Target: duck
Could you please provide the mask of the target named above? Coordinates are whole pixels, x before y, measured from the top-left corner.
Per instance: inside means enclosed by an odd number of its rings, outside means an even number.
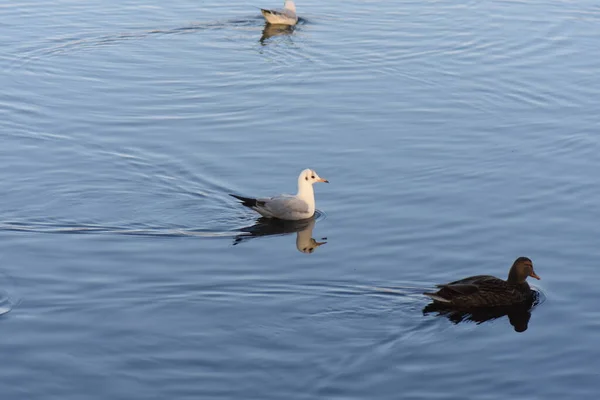
[[[527,257],[518,257],[511,266],[507,280],[487,275],[479,275],[470,277],[444,284],[436,285],[439,289],[436,293],[423,293],[435,301],[434,302],[451,308],[468,309],[486,307],[496,307],[509,306],[531,302],[534,294],[526,280],[530,277],[540,280],[541,278],[535,273],[532,260]]]
[[[229,195],[241,201],[242,205],[252,209],[264,217],[269,218],[292,221],[297,221],[307,219],[313,217],[315,213],[316,207],[313,185],[318,182],[330,183],[327,179],[321,178],[314,169],[305,169],[300,174],[298,178],[298,191],[296,195],[290,195],[286,194],[267,198],[257,198],[245,197],[234,194]]]

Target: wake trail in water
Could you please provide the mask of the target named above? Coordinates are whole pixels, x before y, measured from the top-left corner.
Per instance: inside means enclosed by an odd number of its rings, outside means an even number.
[[[68,225],[63,225],[36,223],[7,222],[5,223],[0,223],[0,231],[6,231],[51,234],[106,234],[121,235],[176,238],[177,237],[198,237],[207,238],[234,237],[239,234],[239,231],[214,231],[181,227],[166,228],[158,227],[136,228],[113,226],[91,225],[82,225],[78,224]]]
[[[220,21],[213,21],[192,23],[186,26],[164,29],[156,28],[133,30],[129,32],[123,32],[111,34],[99,35],[84,35],[53,38],[48,39],[48,45],[40,47],[26,48],[19,52],[20,56],[14,60],[11,70],[16,69],[36,60],[63,54],[67,54],[76,51],[120,44],[120,43],[133,40],[142,40],[150,37],[183,34],[189,34],[203,31],[231,29],[241,29],[250,27],[254,27],[258,28],[264,26],[264,19],[260,16],[251,16],[247,17]],[[300,18],[298,22],[298,26],[306,24],[308,20]]]
[[[376,296],[391,296],[408,298],[411,297],[421,297],[423,292],[431,289],[431,287],[409,286],[411,285],[401,286],[379,286],[375,285],[347,284],[339,283],[341,284],[322,284],[308,285],[325,289],[325,292],[337,296],[353,296],[357,295]]]

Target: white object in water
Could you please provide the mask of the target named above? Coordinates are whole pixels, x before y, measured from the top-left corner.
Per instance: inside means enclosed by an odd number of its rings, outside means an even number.
[[[300,220],[312,217],[315,212],[315,202],[313,184],[317,182],[322,182],[329,183],[326,179],[320,178],[314,169],[305,169],[300,174],[298,180],[298,192],[295,196],[289,195],[284,195],[268,198],[249,198],[231,194],[234,197],[242,201],[242,204],[254,210],[266,218],[276,218],[284,220]]]
[[[297,24],[298,18],[296,14],[296,7],[294,1],[290,0],[285,0],[283,9],[276,9],[272,10],[266,9],[260,9],[263,15],[267,22],[271,24],[282,25],[288,25],[292,26]]]

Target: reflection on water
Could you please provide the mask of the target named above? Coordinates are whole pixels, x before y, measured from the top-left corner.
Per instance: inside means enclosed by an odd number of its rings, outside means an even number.
[[[435,313],[439,316],[445,317],[455,324],[466,322],[473,322],[477,324],[495,320],[506,316],[516,332],[523,332],[527,330],[529,321],[531,317],[531,312],[540,302],[540,295],[538,291],[533,291],[533,299],[529,302],[513,306],[470,309],[454,309],[438,302],[432,302],[423,308],[423,314]]]
[[[319,242],[312,237],[316,219],[314,216],[308,219],[296,221],[288,221],[264,218],[259,218],[254,225],[240,229],[241,234],[236,237],[233,244],[235,245],[253,238],[265,236],[280,235],[284,235],[292,233],[297,233],[296,242],[296,247],[298,251],[308,254],[312,253],[317,248],[327,242]],[[325,240],[326,238],[320,239]]]
[[[291,35],[294,31],[294,26],[282,25],[278,25],[266,24],[262,32],[262,35],[259,41],[263,45],[267,45],[266,41],[272,37],[276,36],[287,35]]]
[[[263,19],[248,17],[246,18],[238,18],[227,20],[218,20],[195,23],[183,26],[162,29],[158,28],[142,29],[111,33],[98,35],[96,34],[76,34],[63,37],[47,39],[46,43],[37,48],[23,48],[13,67],[18,67],[24,62],[31,61],[40,58],[62,54],[68,54],[77,51],[121,44],[126,41],[141,40],[154,36],[189,34],[212,30],[240,29],[255,26]]]
[[[387,1],[311,2],[302,7],[310,18],[292,30],[269,27],[247,1],[76,1],[16,1],[2,3],[0,126],[0,268],[18,284],[13,288],[0,272],[0,311],[13,310],[0,318],[1,384],[2,399],[46,400],[180,398],[328,398],[365,399],[420,398],[482,398],[497,400],[517,397],[594,399],[597,395],[600,352],[595,344],[600,326],[597,224],[600,215],[597,167],[600,86],[597,77],[600,14],[594,1],[568,2],[402,2],[390,7]],[[544,269],[544,282],[553,300],[542,310],[520,309],[467,312],[425,309],[424,286],[494,268],[507,254],[530,253]],[[227,193],[290,186],[290,172],[310,164],[335,176],[336,185],[318,198],[332,220],[294,224],[262,223],[228,199]],[[322,235],[336,239],[321,250]],[[231,243],[272,235],[237,246]],[[515,353],[514,338],[524,345]]]

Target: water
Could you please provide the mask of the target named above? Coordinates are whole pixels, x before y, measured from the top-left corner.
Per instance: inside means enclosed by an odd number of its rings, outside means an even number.
[[[598,259],[600,116],[599,45],[600,7],[593,1],[400,2],[368,1],[324,2],[309,0],[297,3],[301,21],[293,32],[266,31],[257,9],[242,1],[37,1],[0,3],[0,135],[0,332],[0,391],[3,399],[369,399],[376,398],[595,399],[600,388]],[[504,316],[488,322],[453,323],[446,317],[422,313],[428,302],[420,293],[438,283],[480,273],[505,277],[512,261],[521,254],[531,257],[542,280],[533,283],[545,299],[533,311],[522,333]],[[264,195],[295,191],[296,174],[309,166],[332,183],[316,186],[318,218],[309,225],[268,231],[253,227],[257,217],[226,194]]]

